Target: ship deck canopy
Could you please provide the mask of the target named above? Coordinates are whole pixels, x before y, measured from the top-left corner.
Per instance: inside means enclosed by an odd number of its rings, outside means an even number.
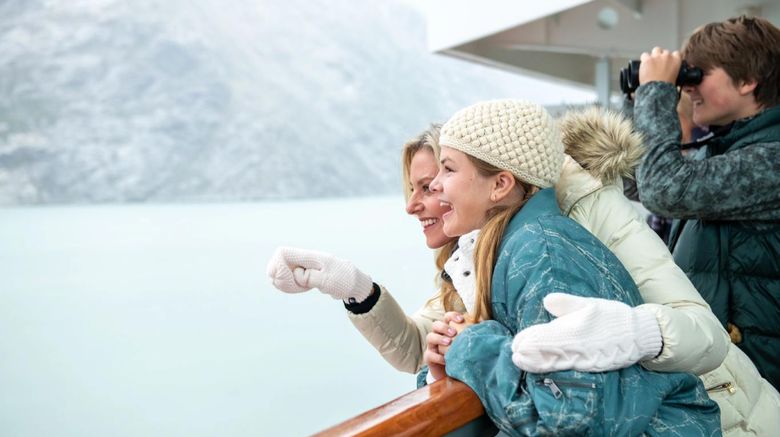
[[[637,59],[643,51],[649,51],[655,46],[678,50],[690,33],[703,24],[742,14],[764,16],[777,24],[780,19],[780,2],[769,0],[549,0],[542,1],[518,0],[484,0],[480,2],[465,0],[429,0],[427,9],[428,47],[430,51],[529,75],[596,89],[600,102],[618,88],[618,71],[632,59]]]

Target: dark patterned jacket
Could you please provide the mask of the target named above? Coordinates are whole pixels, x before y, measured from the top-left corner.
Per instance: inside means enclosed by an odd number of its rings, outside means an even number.
[[[780,107],[769,108],[750,118],[736,121],[729,127],[702,141],[703,146],[692,160],[684,158],[680,152],[680,129],[676,111],[677,91],[671,84],[653,81],[637,89],[634,117],[635,126],[645,137],[647,153],[636,175],[640,200],[652,212],[677,219],[672,229],[669,243],[676,262],[687,274],[724,326],[731,325],[732,338],[754,362],[763,376],[780,389]]]

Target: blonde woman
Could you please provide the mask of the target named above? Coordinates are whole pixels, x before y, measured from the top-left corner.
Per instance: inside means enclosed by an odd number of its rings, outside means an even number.
[[[303,292],[315,288],[337,299],[343,300],[350,320],[369,342],[378,350],[385,360],[399,370],[410,373],[417,373],[423,365],[423,353],[426,347],[426,336],[432,329],[432,323],[445,319],[441,299],[431,299],[419,310],[411,316],[406,315],[387,289],[371,281],[370,277],[358,269],[350,262],[326,253],[287,247],[279,247],[267,265],[267,273],[275,287],[284,292],[293,293]],[[435,251],[435,260],[438,272],[442,271],[444,263],[450,255],[456,240],[444,234],[441,217],[447,210],[429,190],[429,185],[438,172],[439,134],[439,124],[431,127],[406,143],[402,150],[403,186],[406,202],[406,212],[419,220],[427,246]],[[451,283],[437,274],[436,284],[440,289],[439,294],[455,297]],[[455,299],[446,303],[456,310],[464,311],[463,306]],[[451,339],[442,337],[443,344],[449,344]]]
[[[473,293],[474,307],[468,314],[480,323],[469,325],[455,339],[446,355],[446,373],[467,383],[477,393],[494,423],[508,435],[562,434],[581,435],[627,435],[673,433],[681,435],[713,435],[720,432],[718,406],[708,398],[700,380],[689,374],[650,372],[637,365],[600,373],[565,371],[537,374],[522,371],[512,362],[512,339],[521,329],[552,320],[544,304],[558,299],[563,291],[577,296],[616,300],[635,307],[642,302],[635,284],[615,256],[585,229],[560,213],[552,187],[560,174],[564,156],[553,121],[541,106],[525,101],[501,100],[475,104],[456,113],[441,129],[441,170],[430,186],[451,209],[443,215],[445,235],[473,237],[472,231],[480,230],[473,249],[474,271],[450,271],[465,277],[474,277],[473,290],[458,289],[458,293]],[[653,317],[636,321],[646,330],[659,329]],[[428,362],[432,373],[438,372],[436,363]],[[458,264],[461,253],[454,253],[452,261]]]

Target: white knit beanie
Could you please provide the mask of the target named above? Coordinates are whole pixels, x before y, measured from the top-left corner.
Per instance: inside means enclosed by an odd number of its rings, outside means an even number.
[[[544,188],[553,186],[558,180],[564,158],[564,148],[559,139],[558,129],[549,113],[540,105],[524,100],[505,99],[481,102],[462,109],[450,118],[442,127],[440,137],[441,146],[454,148],[497,167],[512,172],[519,180]]]

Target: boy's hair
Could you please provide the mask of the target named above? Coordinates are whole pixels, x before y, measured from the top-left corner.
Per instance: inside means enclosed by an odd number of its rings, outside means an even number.
[[[756,17],[748,17],[743,15],[720,22],[711,23],[697,29],[691,36],[682,51],[683,58],[689,63],[706,71],[712,68],[722,67],[735,83],[742,81],[755,81],[757,85],[753,93],[757,103],[765,108],[778,105],[780,101],[780,29],[764,18]]]

